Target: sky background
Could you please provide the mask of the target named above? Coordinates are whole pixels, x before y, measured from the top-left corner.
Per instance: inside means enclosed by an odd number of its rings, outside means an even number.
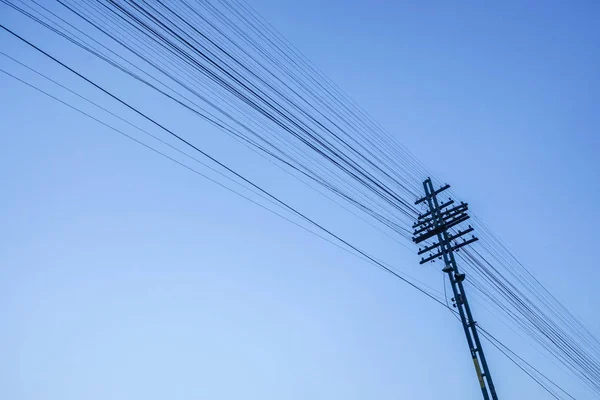
[[[5,76],[0,76],[0,178],[3,188],[0,203],[0,311],[4,321],[0,330],[0,399],[180,399],[477,399],[481,396],[460,325],[449,312],[401,282],[279,218],[173,164]],[[598,336],[600,331],[596,230],[599,225],[600,79],[600,6],[595,2],[464,2],[457,6],[447,2],[317,1],[258,0],[250,3],[269,21],[458,193],[546,286]],[[433,265],[418,266],[416,250],[394,244],[320,197],[289,181],[289,177],[219,132],[125,80],[0,6],[0,22],[80,66],[88,68],[109,87],[124,90],[128,98],[270,189],[433,288],[443,290],[441,273]],[[503,399],[550,398],[492,347],[485,348],[499,395]],[[486,311],[473,303],[478,319],[514,348],[541,365],[578,399],[592,399],[590,394],[503,327]],[[68,75],[0,32],[0,49],[60,78]],[[34,78],[0,55],[0,67]],[[78,89],[92,97],[99,95],[82,85]]]

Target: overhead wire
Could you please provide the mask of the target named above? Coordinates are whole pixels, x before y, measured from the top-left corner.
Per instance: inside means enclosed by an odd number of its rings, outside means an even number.
[[[407,279],[378,259],[355,246],[302,213],[272,194],[246,178],[242,175],[219,161],[166,127],[128,103],[67,65],[6,27],[0,23],[0,28],[4,30],[50,59],[79,77],[101,91],[127,108],[133,111],[141,117],[177,139],[181,142],[199,153],[243,181],[280,205],[285,209],[329,236],[366,259],[370,262],[408,284],[433,300],[443,305],[440,300],[411,281]]]

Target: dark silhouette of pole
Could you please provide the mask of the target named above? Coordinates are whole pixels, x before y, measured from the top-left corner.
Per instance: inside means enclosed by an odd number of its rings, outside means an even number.
[[[462,203],[455,205],[453,199],[441,204],[438,200],[438,195],[451,186],[446,185],[435,191],[430,178],[423,182],[425,196],[415,202],[415,204],[426,203],[429,209],[426,213],[419,215],[418,220],[412,227],[415,228],[413,240],[417,244],[437,237],[437,241],[419,250],[418,255],[429,253],[427,257],[422,258],[421,264],[438,259],[442,259],[444,263],[443,272],[447,274],[451,284],[453,295],[453,306],[457,308],[466,337],[484,400],[494,400],[498,399],[477,330],[477,325],[472,315],[463,284],[466,275],[459,271],[454,255],[455,251],[478,240],[474,235],[469,240],[463,237],[474,230],[470,225],[466,230],[457,229],[459,224],[469,219],[467,214],[468,204]],[[454,232],[448,231],[455,226]],[[462,238],[462,243],[456,240]]]

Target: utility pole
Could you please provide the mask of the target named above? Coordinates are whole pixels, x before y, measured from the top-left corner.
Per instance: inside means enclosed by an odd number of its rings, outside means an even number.
[[[469,240],[462,237],[474,230],[470,225],[464,230],[457,229],[459,224],[469,219],[467,214],[468,204],[462,202],[456,206],[452,199],[440,204],[437,196],[451,186],[447,185],[435,190],[430,177],[423,182],[425,196],[415,202],[415,206],[425,202],[430,210],[418,216],[418,221],[412,226],[415,230],[413,240],[417,244],[425,241],[427,247],[419,248],[418,255],[430,253],[421,259],[420,265],[441,258],[444,263],[443,272],[447,274],[452,287],[454,307],[457,308],[464,330],[483,396],[484,400],[494,400],[498,399],[478,334],[476,322],[473,318],[467,299],[463,284],[465,273],[460,273],[454,256],[455,251],[478,240],[474,235]],[[437,242],[428,244],[427,240],[437,238]],[[462,242],[457,242],[458,238],[462,238]]]

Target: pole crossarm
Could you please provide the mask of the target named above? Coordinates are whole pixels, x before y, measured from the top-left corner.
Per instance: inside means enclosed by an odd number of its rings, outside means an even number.
[[[463,231],[458,230],[457,234],[451,235],[449,237],[450,241],[452,241],[461,237],[475,230],[470,225],[467,230]],[[431,245],[424,248],[423,249],[419,248],[418,255],[420,255],[432,250],[440,246],[440,242],[436,242]],[[473,238],[478,239],[474,237],[473,235]]]

